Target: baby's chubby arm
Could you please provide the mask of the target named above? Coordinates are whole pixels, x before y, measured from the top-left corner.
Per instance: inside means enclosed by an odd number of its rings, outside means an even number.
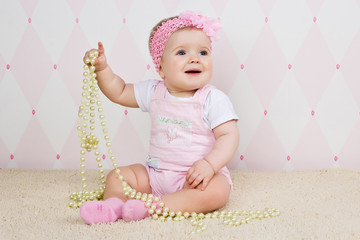
[[[95,62],[95,66],[96,68],[95,72],[97,76],[96,77],[99,87],[105,96],[110,100],[115,103],[128,107],[139,107],[136,100],[134,90],[133,84],[126,84],[122,78],[117,75],[113,73],[110,67],[107,62],[103,45],[100,41],[98,44],[98,49],[99,55]],[[84,58],[85,63],[85,59],[89,57],[90,52],[93,52],[97,49],[93,49],[86,52]]]
[[[204,159],[196,161],[188,171],[186,179],[191,188],[196,188],[201,182],[202,184],[201,191],[206,190],[205,189],[212,178],[218,171],[231,161],[234,154],[238,146],[239,142],[239,134],[236,120],[231,120],[220,125],[213,129],[215,135],[216,141],[212,150],[206,155]]]

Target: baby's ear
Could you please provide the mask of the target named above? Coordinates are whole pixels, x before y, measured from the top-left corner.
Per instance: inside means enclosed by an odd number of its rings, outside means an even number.
[[[163,71],[162,72],[162,67],[160,63],[159,70],[159,74],[162,79],[166,78],[165,77],[165,75]]]

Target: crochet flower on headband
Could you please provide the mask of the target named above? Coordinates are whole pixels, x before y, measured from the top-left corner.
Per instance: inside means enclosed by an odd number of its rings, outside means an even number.
[[[222,27],[218,19],[210,19],[200,14],[190,11],[185,11],[179,15],[179,17],[174,18],[167,21],[157,28],[151,39],[150,44],[150,52],[156,69],[158,73],[160,69],[160,63],[166,43],[172,33],[182,28],[189,27],[193,26],[200,29],[204,32],[209,36],[210,40],[217,40],[217,32]]]

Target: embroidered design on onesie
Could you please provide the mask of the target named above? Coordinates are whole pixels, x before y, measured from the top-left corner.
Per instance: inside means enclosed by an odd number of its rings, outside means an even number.
[[[156,170],[160,169],[159,168],[159,159],[154,157],[150,157],[148,154],[146,157],[146,164],[151,167],[155,169]]]
[[[177,130],[179,129],[175,128],[168,127],[167,130],[167,135],[169,144],[170,143],[175,139],[177,138]]]
[[[176,145],[180,145],[187,146],[191,145],[192,141],[192,122],[179,119],[174,119],[158,115],[156,119],[159,130],[159,134],[157,134],[154,140],[157,144],[164,145],[169,145],[167,144]]]

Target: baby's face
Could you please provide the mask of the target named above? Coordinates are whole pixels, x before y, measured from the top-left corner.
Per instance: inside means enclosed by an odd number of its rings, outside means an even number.
[[[195,91],[209,83],[212,77],[212,67],[211,42],[209,38],[202,30],[194,28],[184,28],[173,33],[168,40],[165,46],[161,61],[159,74],[164,80],[165,84],[172,95],[180,97],[188,97],[193,95]]]

